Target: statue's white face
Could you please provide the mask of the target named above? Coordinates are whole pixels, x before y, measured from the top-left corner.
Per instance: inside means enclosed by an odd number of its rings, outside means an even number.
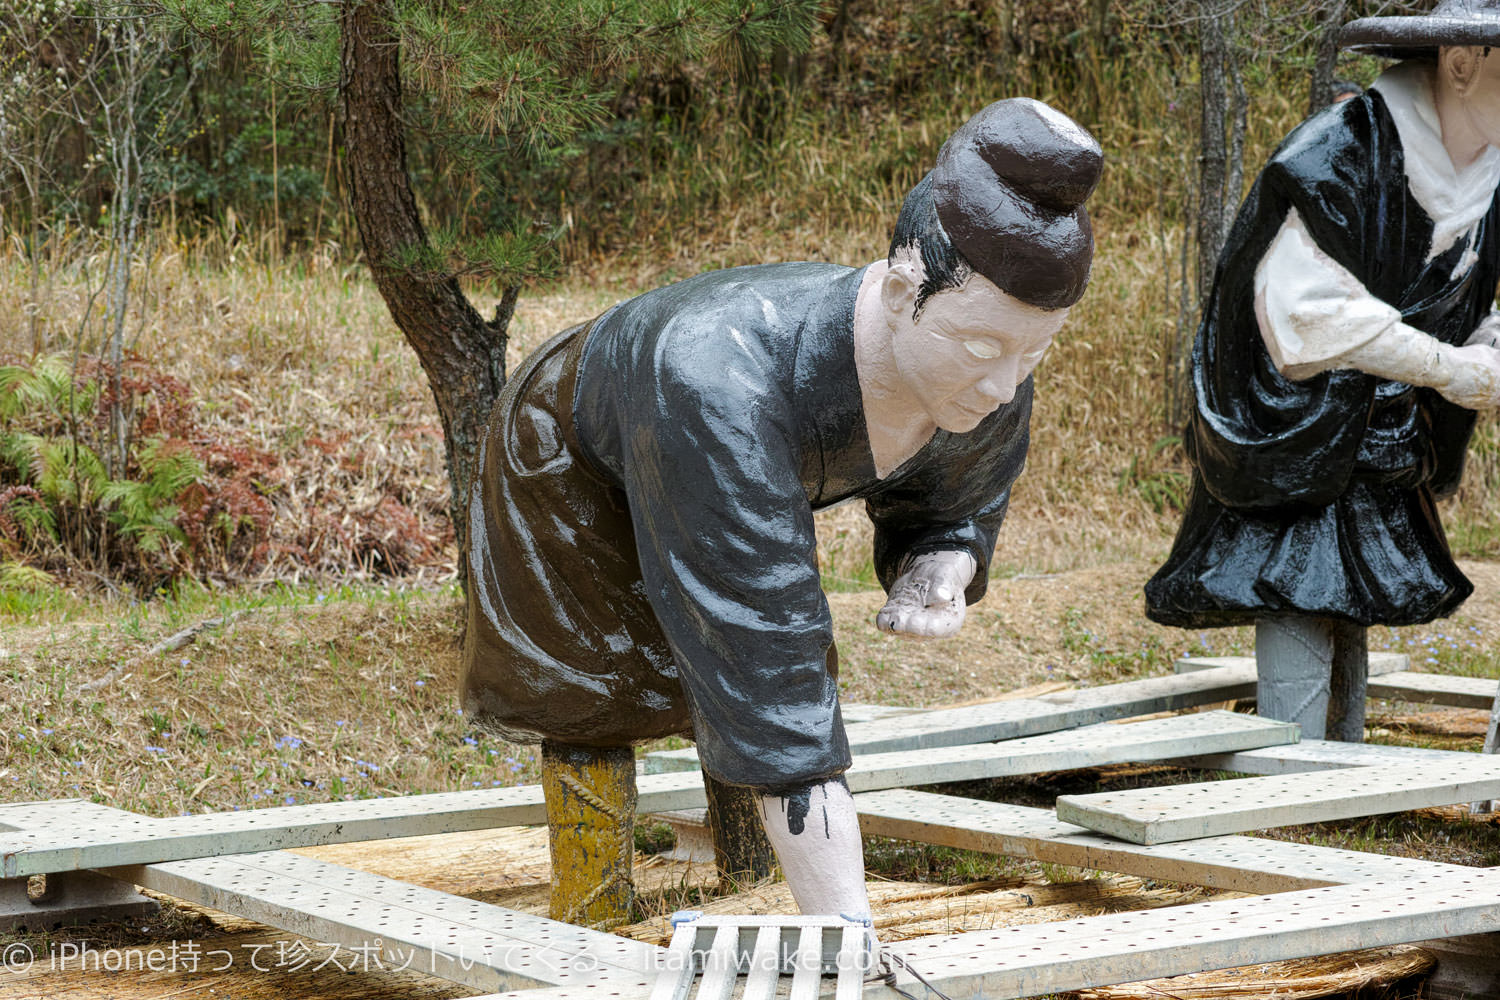
[[[1470,105],[1477,128],[1491,146],[1500,146],[1500,59],[1493,53],[1480,56],[1481,63],[1477,85],[1470,97]]]
[[[943,290],[929,297],[914,320],[911,313],[920,272],[911,263],[894,266],[885,278],[882,293],[895,364],[901,379],[939,428],[956,433],[972,430],[988,415],[1013,399],[1016,389],[1033,371],[1065,320],[1068,310],[1042,310],[1012,297],[982,276],[974,273],[962,287]]]
[[[1493,52],[1487,55],[1484,48],[1468,46],[1442,49],[1442,61],[1449,72],[1461,77],[1473,74],[1462,94],[1463,111],[1475,133],[1489,145],[1500,147],[1500,56]]]

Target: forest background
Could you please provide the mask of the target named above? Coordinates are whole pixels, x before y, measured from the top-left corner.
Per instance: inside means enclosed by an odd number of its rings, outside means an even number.
[[[1421,4],[1270,0],[596,0],[292,3],[281,0],[0,0],[0,666],[13,727],[0,732],[0,758],[57,765],[0,770],[6,798],[74,794],[157,813],[493,784],[535,774],[531,753],[472,732],[455,709],[453,667],[463,614],[449,492],[454,422],[441,374],[410,346],[435,329],[476,337],[480,397],[544,339],[632,294],[708,269],[799,258],[861,265],[884,255],[898,205],[956,126],[992,99],[1029,95],[1066,111],[1100,138],[1108,164],[1090,204],[1098,244],[1091,287],[1039,369],[1031,452],[993,563],[994,595],[971,616],[969,644],[901,652],[867,629],[873,590],[868,525],[857,506],[819,516],[819,555],[847,664],[846,696],[917,704],[972,698],[1042,682],[1094,682],[1167,669],[1182,647],[1243,652],[1243,630],[1191,634],[1155,627],[1140,615],[1140,585],[1167,552],[1189,485],[1180,443],[1186,358],[1212,262],[1247,181],[1294,123],[1329,101],[1335,76],[1369,84],[1381,64],[1335,52],[1331,31],[1355,15],[1408,12]],[[1455,550],[1468,561],[1500,553],[1500,434],[1483,415],[1462,490],[1442,508]],[[381,175],[412,195],[410,216],[370,207],[369,108],[388,114],[376,137],[404,140],[405,170]],[[1472,632],[1430,630],[1376,641],[1436,655],[1447,669],[1494,676],[1497,662]],[[460,317],[450,329],[433,320],[435,302]]]

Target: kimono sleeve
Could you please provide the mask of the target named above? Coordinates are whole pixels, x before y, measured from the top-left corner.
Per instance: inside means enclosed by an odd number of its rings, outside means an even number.
[[[941,549],[967,550],[978,567],[964,595],[970,605],[982,599],[987,588],[988,570],[999,530],[1008,507],[1012,485],[1022,470],[1029,445],[1029,424],[1034,384],[1030,377],[1017,388],[1015,398],[967,434],[949,436],[918,469],[867,499],[867,512],[875,527],[874,560],[878,577],[887,592],[895,582],[907,557]]]
[[[624,477],[646,593],[673,652],[689,702],[702,766],[719,780],[738,785],[768,787],[820,780],[843,772],[850,764],[831,664],[833,641],[830,615],[819,583],[812,512],[800,476],[793,411],[760,344],[734,330],[667,330],[657,340],[654,357],[631,387],[632,411],[621,419]]]

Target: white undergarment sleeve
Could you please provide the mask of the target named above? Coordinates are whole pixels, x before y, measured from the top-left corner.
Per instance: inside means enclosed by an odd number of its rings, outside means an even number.
[[[1401,321],[1400,311],[1372,295],[1352,274],[1317,247],[1297,211],[1292,208],[1255,272],[1255,307],[1262,338],[1277,369],[1291,379],[1304,379],[1329,369],[1342,367],[1339,359]]]
[[[1255,308],[1261,335],[1276,369],[1296,381],[1333,369],[1354,369],[1389,379],[1435,389],[1451,401],[1474,410],[1500,406],[1500,352],[1490,344],[1473,340],[1461,348],[1450,345],[1402,322],[1399,311],[1374,296],[1348,271],[1317,247],[1296,211],[1292,210],[1259,264],[1255,276]]]

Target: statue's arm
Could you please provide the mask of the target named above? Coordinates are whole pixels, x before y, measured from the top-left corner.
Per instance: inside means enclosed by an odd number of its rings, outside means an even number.
[[[951,635],[963,624],[966,605],[978,602],[985,594],[989,564],[1009,503],[1013,483],[1022,470],[1029,445],[1029,422],[1033,385],[1030,378],[1018,387],[1016,398],[968,435],[955,436],[930,459],[926,467],[867,499],[867,511],[875,527],[874,559],[877,573],[888,594],[888,602],[877,617],[877,628],[931,639]]]
[[[1353,369],[1389,379],[1432,388],[1456,404],[1474,409],[1500,406],[1500,351],[1484,340],[1463,346],[1449,345],[1404,323],[1398,309],[1376,297],[1348,270],[1317,246],[1296,208],[1292,209],[1257,267],[1255,277],[1255,306],[1258,325],[1269,355],[1281,373],[1298,381],[1332,369]]]
[[[793,409],[753,338],[697,337],[689,330],[662,335],[653,371],[625,395],[635,404],[619,416],[614,432],[621,435],[622,469],[645,591],[671,648],[691,707],[699,751],[705,770],[726,783],[758,787],[829,778],[848,768],[848,750],[837,712],[837,682],[829,670],[833,628],[818,574],[813,518],[799,470]]]

